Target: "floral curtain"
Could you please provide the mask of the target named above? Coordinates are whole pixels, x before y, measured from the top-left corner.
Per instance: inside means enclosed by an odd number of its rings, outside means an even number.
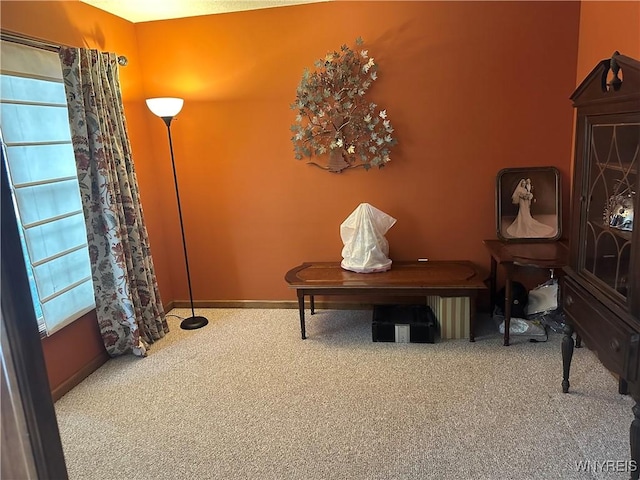
[[[62,47],[60,55],[67,98],[72,139],[85,218],[99,327],[108,353],[113,356],[129,353],[145,357],[148,345],[163,337],[169,330],[159,292],[147,234],[127,131],[120,88],[117,58],[115,54],[86,49]]]

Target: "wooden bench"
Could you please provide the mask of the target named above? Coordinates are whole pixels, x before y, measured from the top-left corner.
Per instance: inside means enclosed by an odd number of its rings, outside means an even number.
[[[302,340],[306,338],[305,325],[305,296],[310,296],[310,313],[315,314],[314,295],[365,295],[388,296],[418,296],[437,295],[443,297],[470,297],[470,342],[476,341],[474,333],[477,291],[487,289],[474,264],[468,261],[421,261],[419,262],[393,262],[391,269],[385,272],[375,273],[356,273],[343,269],[338,262],[306,262],[288,271],[284,277],[290,288],[296,289],[299,307]]]

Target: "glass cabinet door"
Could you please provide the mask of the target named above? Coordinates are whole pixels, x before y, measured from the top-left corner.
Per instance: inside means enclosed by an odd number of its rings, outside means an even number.
[[[589,123],[586,148],[588,161],[585,172],[585,188],[583,200],[583,219],[581,225],[581,243],[583,251],[580,257],[581,269],[583,273],[612,296],[619,298],[622,302],[626,302],[631,256],[631,243],[634,227],[634,208],[637,192],[640,143],[640,123],[626,122],[624,116],[618,116],[614,118],[610,117],[591,118]]]

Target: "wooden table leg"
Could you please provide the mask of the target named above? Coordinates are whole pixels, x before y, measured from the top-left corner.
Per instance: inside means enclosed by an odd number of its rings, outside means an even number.
[[[310,311],[311,315],[315,314],[315,308],[314,295],[310,295]]]
[[[301,331],[301,336],[303,340],[306,339],[305,324],[305,317],[304,294],[302,290],[298,290],[297,292],[299,308],[300,323]]]
[[[497,276],[497,262],[495,258],[491,255],[491,262],[490,285],[490,311],[493,317],[493,312],[496,301]]]
[[[622,395],[628,395],[629,393],[628,387],[628,383],[624,378],[620,377],[619,376],[618,385],[618,393]]]
[[[475,342],[475,337],[476,303],[476,294],[475,290],[469,298],[470,304],[470,317],[469,321],[470,323],[469,328],[470,326],[470,333],[469,342]]]
[[[569,379],[570,369],[574,348],[573,334],[574,330],[571,324],[565,323],[564,329],[564,335],[561,346],[563,369],[562,392],[567,394],[570,386]]]
[[[509,346],[509,341],[511,313],[512,295],[512,282],[508,275],[505,282],[505,291],[504,328],[504,346]]]

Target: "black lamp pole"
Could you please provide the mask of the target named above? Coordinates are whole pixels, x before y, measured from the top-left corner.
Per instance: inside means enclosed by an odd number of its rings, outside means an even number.
[[[177,177],[174,158],[170,125],[173,117],[169,116],[163,116],[162,119],[165,123],[167,127],[172,165],[177,202],[180,224],[186,270],[188,285],[191,311],[192,316],[184,319],[180,325],[181,328],[187,330],[197,329],[206,326],[209,320],[205,317],[195,315],[192,292],[186,242],[185,237],[183,221],[181,207]]]

